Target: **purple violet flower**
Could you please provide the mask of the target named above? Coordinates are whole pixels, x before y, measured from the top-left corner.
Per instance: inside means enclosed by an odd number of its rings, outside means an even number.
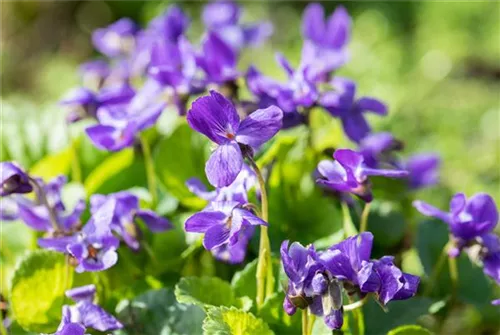
[[[96,194],[91,196],[90,200],[91,208],[90,207],[91,214],[97,213],[102,207],[106,205],[108,201],[115,201],[116,205],[114,209],[112,220],[110,224],[110,228],[123,238],[124,242],[133,250],[138,250],[140,246],[138,239],[140,238],[141,232],[137,224],[137,219],[142,220],[151,231],[156,232],[161,232],[172,228],[171,223],[166,219],[157,215],[154,211],[148,210],[140,209],[139,204],[139,198],[131,193],[126,191],[105,195]]]
[[[103,54],[111,58],[129,54],[133,51],[135,40],[135,36],[138,31],[137,25],[129,18],[123,18],[104,28],[96,29],[92,35],[92,40],[95,48]]]
[[[430,153],[424,154],[417,154],[410,157],[404,164],[405,168],[409,173],[409,182],[410,188],[414,190],[432,186],[439,182],[439,175],[440,159],[438,155]]]
[[[319,104],[325,108],[330,114],[341,119],[345,133],[353,141],[358,143],[370,133],[371,129],[364,116],[364,113],[369,112],[381,115],[387,115],[387,108],[385,104],[375,98],[369,97],[362,97],[355,100],[356,90],[356,84],[352,81],[345,78],[336,77],[331,81],[331,85],[335,88],[335,91],[324,92],[320,99]]]
[[[224,41],[214,33],[208,33],[202,42],[202,53],[197,56],[197,65],[204,71],[207,83],[223,84],[235,80],[240,74],[236,68],[238,56],[236,52]]]
[[[363,156],[365,165],[371,168],[377,168],[381,165],[386,164],[397,168],[400,164],[398,162],[396,157],[394,157],[393,152],[403,149],[403,144],[399,141],[389,132],[381,132],[377,133],[369,134],[360,141],[358,150]]]
[[[414,296],[418,288],[419,277],[404,273],[393,264],[393,257],[386,256],[378,260],[370,260],[373,238],[373,234],[366,232],[359,235],[348,238],[323,252],[316,252],[313,246],[306,248],[295,242],[288,250],[288,240],[283,243],[281,249],[281,255],[284,269],[289,279],[284,306],[285,311],[289,314],[294,314],[297,308],[309,308],[311,313],[324,317],[325,324],[332,329],[341,329],[343,322],[343,310],[342,291],[346,290],[349,295],[358,293],[362,299],[367,293],[374,293],[380,303],[384,305],[393,300],[403,300]]]
[[[144,130],[153,126],[161,114],[165,106],[165,103],[153,103],[143,109],[137,110],[129,107],[135,102],[132,99],[130,106],[124,105],[116,105],[101,107],[97,112],[97,117],[99,124],[86,128],[86,133],[97,148],[110,151],[119,151],[134,144],[137,134]]]
[[[41,238],[37,241],[40,247],[70,254],[78,263],[76,270],[78,272],[91,271],[89,272],[106,270],[111,267],[117,262],[118,257],[116,250],[119,244],[119,240],[112,234],[110,227],[114,216],[116,205],[116,201],[111,199],[101,206],[99,210],[93,215],[81,231],[69,236],[64,235],[47,238]]]
[[[71,306],[67,305],[63,305],[63,316],[57,332],[53,335],[71,335],[84,334],[87,327],[101,332],[105,332],[123,328],[123,325],[113,316],[97,305],[93,303],[94,298],[96,291],[95,285],[87,285],[85,286],[79,287],[66,291],[66,296],[76,302],[76,304]]]
[[[98,60],[89,61],[84,63],[79,66],[79,71],[83,84],[86,86],[97,90],[101,88],[104,82],[111,72],[110,65],[104,60],[100,59]]]
[[[368,178],[370,176],[382,176],[392,178],[402,178],[408,175],[408,171],[398,170],[375,169],[367,167],[364,163],[364,159],[361,154],[349,149],[340,149],[335,151],[333,156],[335,161],[324,160],[319,163],[317,169],[319,173],[323,178],[317,179],[317,183],[324,186],[340,192],[351,193],[357,196],[366,202],[371,202],[373,198]]]
[[[209,31],[215,33],[227,43],[235,50],[240,50],[244,47],[249,46],[254,46],[258,45],[269,37],[273,31],[273,27],[271,23],[267,22],[261,22],[253,24],[239,24],[241,13],[241,7],[232,1],[216,1],[205,6],[202,15],[202,20]]]
[[[32,192],[33,188],[30,182],[30,178],[26,172],[14,162],[0,162],[0,171],[1,175],[0,190],[0,196],[3,197],[13,194],[21,194],[28,193]]]
[[[205,233],[203,244],[206,249],[211,250],[226,244],[231,247],[237,244],[242,236],[241,232],[249,227],[259,225],[263,225],[267,226],[267,223],[248,210],[244,209],[238,202],[212,202],[210,206],[188,218],[185,223],[185,230],[188,232]]]
[[[273,106],[255,111],[241,121],[233,104],[222,95],[214,91],[210,91],[210,95],[199,98],[193,102],[192,107],[187,116],[187,120],[191,128],[203,134],[219,146],[212,154],[206,165],[205,169],[209,182],[216,187],[222,187],[230,185],[237,177],[243,166],[243,155],[241,149],[242,145],[256,149],[275,135],[281,129],[283,113],[278,107]]]

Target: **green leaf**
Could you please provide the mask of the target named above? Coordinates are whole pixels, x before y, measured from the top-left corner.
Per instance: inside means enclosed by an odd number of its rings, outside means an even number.
[[[374,200],[371,204],[368,220],[368,225],[369,231],[373,233],[375,243],[379,246],[386,247],[386,248],[395,246],[403,239],[407,225],[404,215],[398,205],[392,202],[386,201],[380,201]]]
[[[176,301],[174,293],[170,290],[164,289],[152,290],[138,296],[132,300],[124,300],[119,303],[116,309],[117,316],[120,321],[124,323],[124,329],[116,331],[116,335],[164,335],[168,334],[173,335],[193,335],[202,334],[202,322],[205,315],[202,309],[196,306],[189,306],[181,304]]]
[[[216,277],[186,277],[181,279],[175,288],[175,294],[177,299],[180,303],[197,305],[203,307],[208,305],[217,306],[225,306],[248,307],[248,303],[236,297],[230,284]]]
[[[417,325],[404,325],[391,330],[386,334],[389,335],[430,335],[431,333],[430,331],[425,328],[422,327]]]
[[[388,313],[384,312],[376,302],[372,300],[363,307],[363,310],[365,318],[365,328],[368,334],[382,334],[398,326],[408,324],[413,324],[417,321],[419,317],[429,313],[428,311],[433,302],[431,299],[423,297],[414,297],[410,299],[401,301],[393,301],[388,304]]]
[[[72,276],[66,274],[71,273],[66,267],[65,258],[62,254],[50,251],[42,250],[38,250],[28,254],[20,263],[16,271],[12,280],[10,301],[14,318],[18,323],[22,327],[26,330],[36,332],[53,332],[57,327],[60,321],[65,289],[71,288]]]
[[[253,314],[237,309],[233,307],[229,308],[225,307],[210,307],[207,312],[207,316],[203,322],[204,335],[245,335],[252,334],[267,335],[274,334],[269,328],[269,327],[262,319],[256,318]]]
[[[51,179],[59,175],[68,175],[70,171],[71,165],[72,155],[72,151],[71,147],[69,147],[57,153],[48,155],[44,157],[33,165],[30,169],[30,173],[35,176],[41,177],[42,179],[47,180]]]
[[[258,314],[258,316],[268,323],[271,328],[278,334],[300,334],[301,330],[301,325],[300,310],[297,315],[291,316],[287,315],[283,308],[283,302],[285,297],[284,293],[280,291],[267,298]]]
[[[196,208],[203,208],[205,201],[200,199],[190,192],[185,184],[187,180],[193,177],[197,177],[202,180],[206,180],[204,170],[205,163],[207,155],[208,141],[200,134],[194,131],[185,123],[181,123],[173,133],[163,138],[156,147],[153,154],[155,163],[155,168],[160,180],[169,192],[173,194],[185,206]]]

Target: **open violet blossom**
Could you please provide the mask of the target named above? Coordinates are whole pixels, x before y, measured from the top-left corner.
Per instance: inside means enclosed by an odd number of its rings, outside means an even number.
[[[243,47],[250,46],[256,46],[268,38],[273,33],[273,27],[271,23],[267,22],[261,22],[250,24],[239,24],[242,8],[233,1],[217,1],[208,4],[203,8],[202,18],[203,22],[209,31],[215,33],[233,48],[240,51]]]
[[[419,277],[404,273],[393,264],[393,257],[385,256],[378,260],[370,259],[373,241],[373,235],[367,231],[343,241],[322,252],[317,252],[313,246],[305,247],[295,241],[289,248],[289,241],[284,241],[281,246],[281,257],[284,270],[289,280],[283,306],[286,313],[290,315],[294,314],[298,308],[302,309],[309,308],[311,313],[323,317],[326,325],[333,329],[340,329],[343,324],[343,290],[349,295],[358,293],[360,300],[370,293],[374,294],[380,304],[385,305],[394,300],[403,300],[413,297],[416,293],[419,283]]]
[[[4,197],[13,194],[21,194],[28,193],[32,192],[33,188],[30,182],[30,178],[26,172],[14,162],[0,162],[0,171],[1,175],[0,186],[0,197]]]
[[[96,118],[96,112],[101,107],[118,104],[122,104],[127,103],[134,97],[135,93],[134,89],[129,84],[125,84],[121,85],[113,86],[103,88],[97,93],[85,88],[76,88],[69,92],[59,103],[69,109],[69,112],[67,116],[67,122],[72,123],[87,118]]]
[[[357,196],[365,202],[371,202],[373,199],[371,188],[368,178],[370,176],[382,176],[392,178],[403,178],[408,176],[408,172],[401,170],[390,170],[369,168],[365,165],[363,156],[359,153],[349,149],[340,149],[335,151],[333,157],[336,161],[322,160],[318,165],[317,170],[322,178],[317,179],[317,183],[333,190],[346,193],[351,193]]]
[[[273,106],[255,111],[241,121],[234,105],[221,94],[210,90],[210,95],[199,98],[193,102],[192,107],[187,114],[187,120],[191,128],[203,134],[218,145],[217,149],[213,152],[206,165],[205,170],[209,183],[216,187],[222,187],[230,185],[237,177],[243,167],[243,154],[241,148],[247,148],[256,149],[270,139],[281,129],[283,113],[278,107]]]
[[[154,232],[161,232],[172,228],[171,223],[166,219],[161,217],[151,210],[144,209],[140,209],[139,204],[139,198],[131,193],[126,191],[122,191],[113,194],[105,195],[96,194],[91,196],[90,201],[90,208],[91,214],[97,213],[102,207],[106,205],[108,201],[115,201],[115,205],[112,219],[110,225],[111,230],[117,233],[131,249],[138,250],[140,246],[139,241],[141,234],[137,221],[142,220],[150,230]]]
[[[119,241],[112,233],[111,228],[111,224],[114,218],[116,203],[115,199],[111,199],[101,206],[97,212],[93,214],[82,230],[71,235],[64,235],[38,239],[38,245],[43,248],[53,250],[71,255],[77,263],[76,272],[90,272],[106,270],[116,264],[118,257],[116,250],[119,245]]]
[[[93,303],[96,291],[95,285],[88,285],[80,287],[74,288],[66,291],[66,296],[77,303],[74,305],[64,305],[63,309],[61,322],[55,334],[53,335],[84,335],[87,328],[97,330],[101,332],[105,332],[123,328],[123,325],[113,316],[107,312],[101,307]]]
[[[185,223],[185,228],[186,232],[205,233],[203,243],[205,249],[210,250],[226,245],[231,248],[238,244],[242,237],[247,238],[242,232],[249,228],[253,229],[254,226],[261,225],[267,226],[267,223],[258,217],[250,211],[246,209],[237,202],[232,201],[230,202],[213,202],[206,208],[202,211],[195,214],[188,218]]]
[[[103,54],[111,58],[130,54],[133,50],[135,42],[135,36],[140,28],[129,18],[122,18],[105,28],[101,28],[94,31],[92,35],[92,41],[95,48]]]
[[[335,90],[323,93],[320,99],[319,104],[327,110],[332,116],[340,118],[346,135],[353,141],[358,143],[371,132],[371,128],[365,118],[364,114],[369,112],[380,115],[387,115],[387,107],[383,102],[371,97],[363,97],[356,99],[356,85],[353,80],[339,77],[335,77],[330,83]]]
[[[452,246],[448,251],[449,257],[458,257],[462,250],[472,253],[475,245],[479,247],[479,259],[483,264],[483,269],[486,274],[491,277],[498,283],[500,283],[500,238],[493,232],[498,222],[499,216],[494,200],[488,194],[480,193],[474,195],[468,199],[463,193],[458,193],[450,200],[450,212],[443,211],[431,205],[419,200],[413,202],[414,207],[421,213],[426,216],[434,217],[448,224],[451,233],[453,238],[452,242]]]
[[[97,118],[99,124],[87,127],[85,131],[94,145],[99,149],[111,151],[118,151],[134,145],[137,135],[142,131],[153,126],[161,114],[166,104],[161,102],[151,104],[142,109],[133,109],[129,107],[135,102],[132,100],[129,105],[116,105],[101,107],[97,112]]]

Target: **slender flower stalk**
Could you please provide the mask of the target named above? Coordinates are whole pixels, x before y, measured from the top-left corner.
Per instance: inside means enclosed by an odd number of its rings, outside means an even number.
[[[303,309],[302,312],[302,334],[304,335],[308,335],[309,333],[308,315],[308,311],[307,309]]]
[[[78,153],[78,141],[74,138],[72,136],[69,125],[66,125],[66,130],[67,136],[71,143],[70,146],[72,160],[71,158],[71,172],[73,181],[75,181],[79,183],[82,183],[82,177],[81,166]]]
[[[356,302],[353,302],[353,298],[349,296],[349,298],[350,304],[345,306],[344,307],[344,312],[346,312],[346,307],[349,307],[349,310],[353,312],[354,323],[354,327],[353,334],[360,335],[364,334],[364,319],[363,314],[360,308],[363,306],[365,299],[360,300]]]
[[[29,181],[35,191],[35,193],[38,199],[43,206],[47,209],[50,221],[53,228],[56,232],[61,230],[54,208],[49,204],[45,191],[38,181],[30,177]]]
[[[316,316],[314,314],[310,313],[309,312],[308,319],[308,335],[311,335],[313,332],[314,324],[316,320]]]
[[[368,219],[370,208],[370,202],[366,202],[361,216],[360,225],[360,233],[365,232],[367,229],[368,223]]]
[[[151,149],[147,140],[143,134],[139,136],[140,140],[142,151],[144,155],[145,166],[148,186],[149,191],[152,198],[152,207],[155,208],[157,204],[158,198],[156,179],[153,160],[151,152]]]
[[[458,274],[457,261],[455,257],[448,256],[448,262],[450,274],[451,282],[452,288],[451,286],[452,292],[452,298],[455,298],[458,288],[458,283],[459,279]]]
[[[429,284],[424,292],[424,295],[427,296],[431,294],[434,287],[434,283],[436,283],[440,273],[448,255],[448,250],[450,246],[450,242],[444,246],[444,247],[440,255],[438,260],[435,265],[432,271],[431,275],[429,279]]]
[[[272,270],[270,244],[268,233],[268,228],[265,226],[261,226],[261,231],[259,249],[259,254],[256,278],[257,276],[257,295],[256,299],[258,308],[260,308],[264,302],[266,296],[272,294],[274,286],[274,278]],[[261,218],[268,223],[268,201],[265,181],[259,168],[253,159],[248,156],[248,159],[257,176],[258,181],[261,193]]]

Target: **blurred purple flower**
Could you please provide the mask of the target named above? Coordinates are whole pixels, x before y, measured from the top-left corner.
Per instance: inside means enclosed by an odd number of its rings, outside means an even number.
[[[228,244],[228,249],[234,247],[240,240],[243,231],[249,227],[260,225],[266,225],[268,224],[248,210],[242,208],[238,202],[212,202],[210,206],[188,218],[185,223],[185,230],[188,232],[205,233],[203,244],[206,249],[209,250]]]
[[[187,120],[191,128],[203,134],[219,146],[212,154],[206,165],[205,169],[209,182],[216,187],[222,187],[230,185],[237,177],[243,167],[243,156],[240,146],[244,145],[253,148],[257,148],[270,139],[281,129],[283,112],[277,107],[273,105],[265,109],[260,109],[254,112],[241,121],[233,104],[222,95],[214,91],[210,91],[210,95],[199,98],[193,102],[192,107],[187,116]]]
[[[131,193],[126,191],[123,191],[106,195],[95,194],[90,197],[90,208],[91,214],[97,213],[102,207],[106,205],[108,201],[115,201],[116,204],[114,208],[113,216],[109,227],[125,240],[124,241],[131,249],[138,250],[140,246],[138,239],[140,236],[141,232],[137,224],[137,219],[142,220],[151,231],[156,232],[161,232],[172,228],[171,223],[166,219],[157,215],[156,213],[150,210],[140,209],[139,204],[139,198]]]
[[[129,108],[135,102],[132,100],[129,105],[116,105],[101,107],[97,112],[97,118],[100,123],[86,128],[86,132],[90,139],[97,148],[110,151],[118,151],[133,145],[138,134],[142,131],[153,126],[161,114],[165,106],[165,103],[153,103],[140,110]]]
[[[76,304],[71,306],[67,305],[63,305],[63,316],[57,332],[53,335],[71,335],[84,334],[87,327],[101,332],[105,332],[123,328],[123,326],[115,317],[108,313],[101,307],[93,303],[94,298],[96,291],[95,285],[87,285],[85,286],[79,287],[66,291],[66,296],[76,302]]]
[[[0,188],[0,197],[4,197],[13,194],[22,194],[32,192],[33,188],[30,182],[30,178],[26,172],[14,162],[0,162],[0,171],[1,175]]]
[[[240,74],[237,69],[237,53],[224,41],[214,33],[208,33],[202,42],[202,52],[197,57],[197,65],[204,71],[207,83],[223,84],[235,80]]]
[[[79,66],[79,72],[84,86],[92,88],[96,90],[101,88],[104,82],[111,72],[110,65],[104,60],[100,59],[98,60],[89,61],[84,63]]]
[[[335,161],[324,160],[319,163],[317,169],[320,174],[323,178],[317,179],[317,183],[337,191],[342,192],[351,193],[357,196],[366,202],[371,202],[373,198],[368,178],[370,176],[382,176],[392,178],[403,178],[408,175],[408,171],[398,170],[375,169],[367,167],[364,163],[364,158],[360,153],[347,149],[340,149],[335,151],[333,156]]]
[[[358,143],[370,133],[371,129],[365,118],[364,113],[369,112],[381,115],[387,115],[387,108],[385,104],[375,98],[367,97],[362,97],[355,100],[356,90],[356,84],[347,78],[336,77],[331,81],[331,85],[335,88],[335,91],[326,92],[320,97],[319,104],[325,108],[330,114],[341,119],[345,133],[353,141]]]
[[[133,50],[135,41],[135,36],[140,28],[129,18],[123,18],[104,28],[96,29],[92,35],[92,40],[95,48],[103,54],[111,58],[130,54]]]
[[[271,23],[267,22],[261,22],[253,24],[239,24],[241,13],[241,7],[233,1],[217,1],[206,5],[202,14],[202,20],[209,31],[216,34],[237,51],[247,46],[254,46],[258,45],[269,37],[273,31],[273,27]]]
[[[410,157],[404,164],[405,168],[409,173],[409,184],[411,189],[418,189],[433,186],[439,182],[439,176],[440,158],[437,154],[427,153],[425,154],[417,154]]]
[[[101,206],[98,211],[94,213],[82,230],[70,236],[65,235],[39,239],[38,243],[40,247],[65,253],[69,253],[78,263],[76,270],[78,272],[91,271],[89,272],[106,270],[114,265],[117,261],[118,256],[116,250],[119,244],[119,240],[113,236],[110,226],[114,217],[116,201],[111,199]]]
[[[394,138],[392,134],[388,132],[377,133],[369,134],[360,141],[358,150],[363,156],[365,165],[371,168],[377,168],[382,164],[387,164],[397,168],[400,165],[395,156],[394,158],[393,152],[402,149],[403,145],[401,142]]]

